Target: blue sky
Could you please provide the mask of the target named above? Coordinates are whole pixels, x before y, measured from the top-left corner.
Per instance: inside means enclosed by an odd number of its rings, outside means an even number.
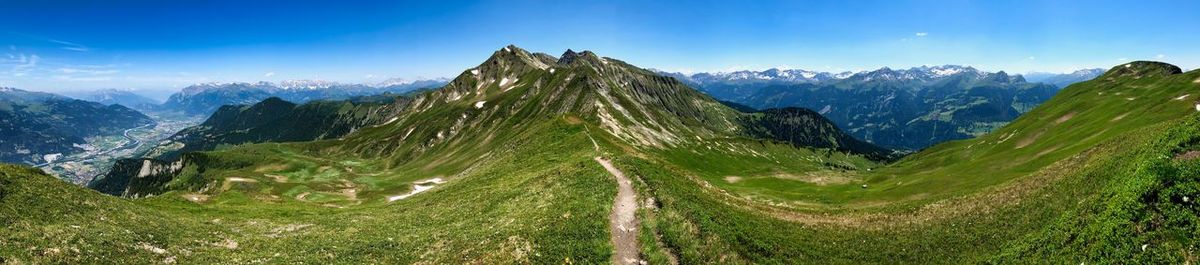
[[[702,71],[759,70],[774,67],[829,71],[864,70],[882,67],[903,68],[922,65],[961,64],[988,70],[1060,72],[1083,68],[1110,67],[1126,61],[1142,59],[1166,61],[1190,70],[1200,66],[1200,14],[1200,1],[637,1],[492,1],[470,2],[436,1],[42,1],[4,0],[0,18],[0,86],[49,91],[112,88],[174,90],[193,83],[299,79],[319,79],[346,82],[374,82],[388,78],[451,77],[481,62],[492,52],[508,44],[557,55],[566,49],[590,50],[643,67],[686,72]]]

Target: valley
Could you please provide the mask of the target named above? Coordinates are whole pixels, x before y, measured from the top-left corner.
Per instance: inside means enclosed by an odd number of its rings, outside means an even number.
[[[1200,51],[1186,44],[1200,42],[1200,1],[1173,0],[1126,2],[1094,1],[504,1],[4,1],[0,19],[0,264],[624,264],[1200,264]]]
[[[507,45],[440,88],[375,103],[321,102],[298,105],[269,99],[254,105],[225,107],[208,120],[179,134],[207,147],[157,159],[125,160],[93,187],[112,196],[61,182],[27,167],[0,166],[0,215],[5,217],[0,255],[14,261],[80,263],[119,259],[134,263],[296,263],[495,263],[740,264],[785,263],[814,259],[822,263],[888,262],[911,263],[1087,263],[1115,259],[1143,262],[1187,263],[1196,256],[1190,246],[1200,221],[1194,204],[1197,163],[1185,153],[1200,149],[1200,116],[1193,107],[1200,73],[1157,62],[1134,62],[1114,67],[1095,79],[1070,86],[995,131],[971,139],[946,142],[906,156],[854,139],[812,109],[772,109],[750,112],[733,109],[675,79],[591,52],[566,52],[557,57]]]
[[[63,155],[58,159],[51,162],[39,164],[34,166],[71,183],[83,185],[91,181],[96,177],[107,173],[115,161],[122,158],[139,157],[147,154],[161,141],[181,130],[195,125],[200,122],[200,118],[166,113],[149,114],[154,123],[124,130],[120,135],[111,135],[88,138],[83,152]]]

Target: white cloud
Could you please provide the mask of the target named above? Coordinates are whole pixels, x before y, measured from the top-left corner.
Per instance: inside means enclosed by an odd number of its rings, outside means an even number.
[[[373,74],[368,74],[364,76],[366,77],[364,78],[371,79],[375,77],[375,75]]]
[[[36,68],[41,60],[41,57],[35,54],[29,55],[21,53],[23,54],[14,55],[10,54],[8,55],[9,59],[5,60],[0,60],[0,65],[9,65],[10,67],[8,71],[0,72],[0,75],[5,74],[17,77],[26,76],[28,73]]]
[[[1165,58],[1165,55],[1163,54],[1159,54],[1155,57],[1158,59],[1162,59]]]
[[[920,37],[924,37],[928,35],[928,33],[926,32],[919,32],[915,33],[915,36]]]
[[[89,69],[79,68],[59,68],[58,71],[65,74],[79,74],[102,75],[106,75],[115,74],[120,72],[119,70],[111,69],[101,69],[93,68]]]
[[[1123,62],[1128,61],[1128,59],[1126,58],[1118,58],[1115,60]]]
[[[65,45],[65,46],[59,48],[66,50],[81,52],[87,52],[92,49],[87,46],[71,42],[52,39],[49,39],[49,41],[55,43]]]
[[[85,77],[65,75],[56,75],[53,79],[65,81],[89,82],[94,82],[111,81],[113,77],[107,76],[85,76]]]
[[[277,73],[273,72],[268,72],[264,74],[264,77],[270,77],[275,75]]]
[[[1027,60],[1036,60],[1036,57],[1034,56],[1029,56],[1031,57],[1027,57]]]

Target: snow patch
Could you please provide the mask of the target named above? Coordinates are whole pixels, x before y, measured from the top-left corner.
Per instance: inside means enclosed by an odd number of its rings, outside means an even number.
[[[1180,96],[1173,99],[1174,100],[1181,100],[1185,99],[1190,96],[1190,94],[1187,94]]]
[[[479,75],[479,69],[477,68],[475,68],[470,71],[470,73],[473,75]]]
[[[510,81],[508,78],[503,78],[499,84],[499,86],[502,90],[503,91],[507,91],[516,85],[515,84],[520,80],[517,78],[515,78]]]
[[[555,69],[554,68],[550,68],[549,71],[549,73],[553,74],[555,71]]]
[[[413,190],[406,194],[399,195],[393,196],[389,196],[387,199],[388,202],[392,202],[398,200],[404,199],[414,195],[431,189],[435,187],[436,185],[445,183],[445,180],[438,178],[427,179],[429,180],[418,181],[414,182]]]
[[[486,101],[479,101],[474,104],[474,105],[476,109],[481,109],[483,108]]]
[[[947,76],[959,73],[963,70],[959,68],[946,68],[944,69],[933,69],[932,71],[935,75],[936,76]]]

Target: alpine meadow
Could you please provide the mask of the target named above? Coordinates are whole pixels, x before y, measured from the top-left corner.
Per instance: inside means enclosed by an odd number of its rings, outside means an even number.
[[[0,211],[0,264],[1198,264],[1200,248],[1200,71],[1195,50],[1172,47],[1198,41],[1197,16],[1178,13],[1197,4],[1090,2],[1076,9],[1039,2],[890,3],[869,7],[840,2],[661,3],[583,2],[340,3],[261,1],[63,3],[20,2],[0,14],[7,57],[0,58],[0,161]],[[1163,12],[1163,27],[1187,36],[1163,36],[1144,21],[1107,29],[1110,22],[1082,23],[1127,10]],[[48,20],[58,10],[81,30]],[[644,14],[667,8],[695,17]],[[996,18],[1018,10],[1035,14],[1028,18]],[[866,37],[894,30],[904,36],[891,39]],[[943,8],[960,11],[971,18],[929,12]],[[228,21],[178,21],[216,15]],[[1148,58],[1111,60],[1123,52]],[[1057,20],[1039,16],[1046,10],[1062,15]]]

